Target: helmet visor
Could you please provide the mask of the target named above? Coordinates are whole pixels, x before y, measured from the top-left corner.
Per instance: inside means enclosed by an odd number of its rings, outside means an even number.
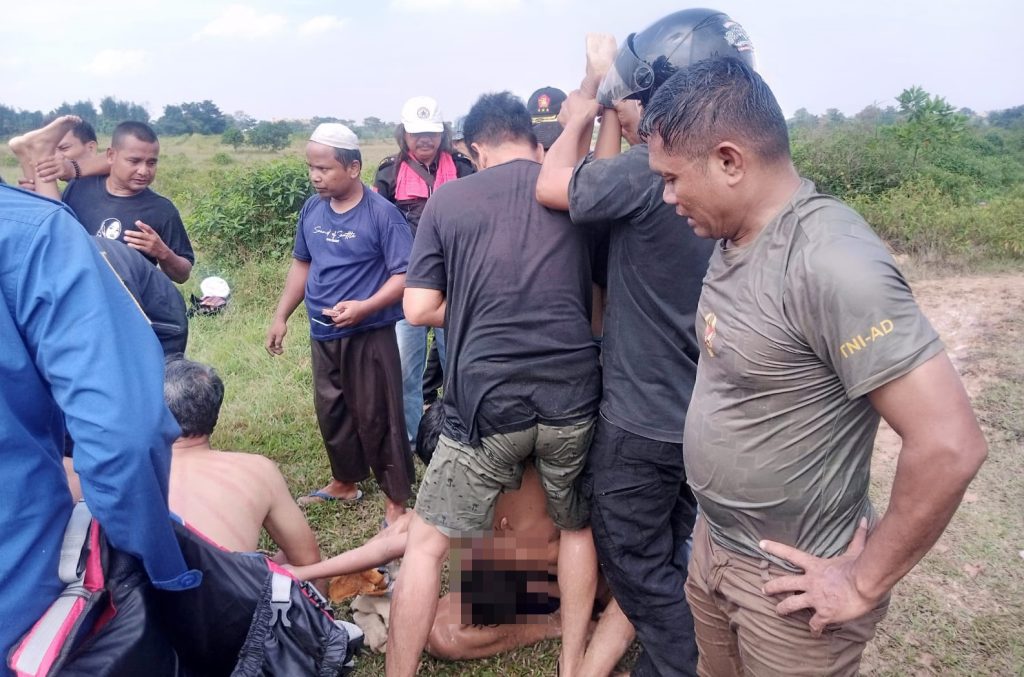
[[[650,89],[654,83],[654,72],[650,65],[637,56],[633,47],[633,39],[636,34],[631,34],[617,56],[615,62],[602,81],[599,87],[597,97],[599,103],[605,107],[610,107],[617,101],[632,98],[644,99],[642,94]]]

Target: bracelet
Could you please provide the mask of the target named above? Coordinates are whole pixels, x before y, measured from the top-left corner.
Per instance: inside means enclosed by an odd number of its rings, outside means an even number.
[[[73,167],[75,174],[73,178],[77,180],[81,178],[81,170],[79,165],[77,161],[73,159],[69,160]]]

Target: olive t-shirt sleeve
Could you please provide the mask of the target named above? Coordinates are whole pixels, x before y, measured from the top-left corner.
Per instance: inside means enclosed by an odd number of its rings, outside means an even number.
[[[432,289],[444,292],[447,288],[447,278],[442,243],[440,236],[437,210],[433,208],[435,201],[428,201],[420,220],[414,240],[406,276],[406,287]]]
[[[634,219],[651,206],[654,182],[650,181],[650,173],[645,148],[635,148],[612,158],[596,159],[588,155],[575,167],[569,186],[569,210],[572,221],[578,225],[602,224],[609,221]]]
[[[919,308],[906,281],[878,238],[839,234],[822,245],[807,244],[791,267],[787,280],[787,310],[796,327],[819,358],[831,367],[840,380],[849,399],[858,398],[909,372],[943,349],[939,337]]]

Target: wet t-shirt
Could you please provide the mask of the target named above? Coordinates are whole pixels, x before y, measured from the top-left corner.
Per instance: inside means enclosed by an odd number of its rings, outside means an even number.
[[[694,331],[695,315],[703,278],[714,243],[699,237],[662,197],[663,179],[649,169],[647,145],[636,145],[617,157],[599,160],[586,159],[576,167],[570,185],[570,214],[574,224],[593,232],[607,226],[610,238],[607,261],[607,301],[602,348],[603,386],[601,413],[612,423],[636,435],[671,443],[682,443],[685,418],[695,378],[699,352]]]
[[[723,249],[720,244],[712,256],[700,300],[696,329],[702,345],[697,380],[687,419],[684,444],[687,476],[707,521],[713,539],[724,547],[755,557],[768,557],[757,545],[762,538],[783,542],[820,557],[832,557],[844,551],[861,517],[873,515],[868,493],[871,452],[880,417],[865,395],[916,368],[943,349],[938,336],[916,304],[910,288],[881,241],[859,215],[834,198],[817,193],[813,184],[805,179],[789,203],[748,246]]]
[[[528,160],[513,160],[441,186],[428,201],[418,226],[407,276],[407,287],[443,290],[447,299],[446,320],[447,359],[444,400],[446,436],[474,445],[481,436],[526,429],[535,424],[568,425],[595,415],[600,395],[598,349],[592,340],[589,313],[591,283],[586,236],[565,214],[542,207],[534,197],[540,165]]]

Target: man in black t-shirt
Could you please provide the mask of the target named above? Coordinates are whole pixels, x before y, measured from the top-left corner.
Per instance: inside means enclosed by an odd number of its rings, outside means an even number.
[[[445,418],[439,443],[422,483],[409,531],[407,549],[392,605],[387,661],[388,675],[413,675],[436,608],[440,572],[451,536],[492,528],[495,501],[502,490],[518,488],[526,459],[532,455],[545,490],[549,515],[561,530],[558,566],[562,605],[562,674],[574,675],[581,662],[597,580],[587,507],[576,486],[589,443],[600,390],[596,347],[591,339],[589,317],[590,274],[585,236],[566,216],[541,207],[534,198],[541,150],[532,131],[530,117],[522,101],[507,93],[482,96],[465,118],[465,136],[481,172],[441,187],[427,204],[420,221],[407,274],[404,309],[411,324],[448,327],[448,371],[443,401]]]
[[[72,181],[64,191],[63,199],[74,211],[89,233],[120,241],[143,254],[152,263],[157,265],[172,280],[180,284],[188,280],[195,259],[192,247],[177,209],[168,199],[152,191],[149,186],[155,178],[159,153],[159,142],[153,130],[143,123],[130,121],[121,123],[115,128],[107,157],[110,168],[109,176],[91,176]]]
[[[584,492],[591,501],[593,533],[601,569],[623,611],[634,625],[644,650],[631,671],[637,676],[695,674],[697,657],[692,615],[682,590],[687,575],[688,543],[696,519],[696,500],[686,481],[682,444],[685,418],[696,376],[699,350],[694,328],[696,310],[713,243],[697,236],[662,198],[663,180],[648,167],[648,150],[636,134],[640,109],[635,100],[618,100],[605,109],[593,156],[581,157],[600,109],[594,97],[574,91],[561,106],[566,129],[548,151],[538,183],[537,196],[542,205],[568,211],[575,225],[588,232],[609,227],[607,302],[602,345],[603,385],[600,412],[584,476]],[[632,146],[620,155],[622,138]]]

